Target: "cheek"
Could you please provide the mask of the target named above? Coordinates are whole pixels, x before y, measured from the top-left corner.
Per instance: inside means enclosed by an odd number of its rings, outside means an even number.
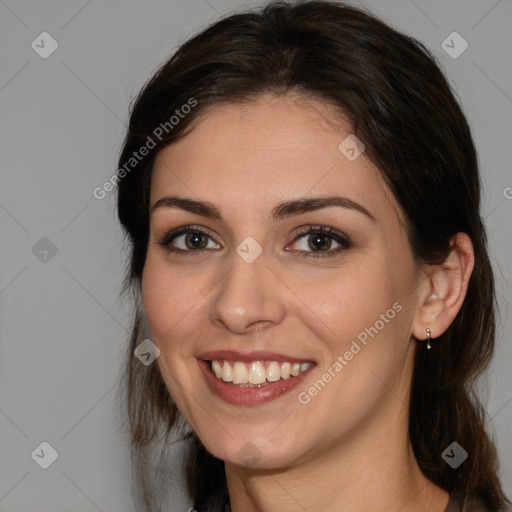
[[[179,305],[176,294],[172,292],[175,285],[172,281],[168,273],[161,271],[160,265],[154,262],[151,257],[148,257],[144,268],[142,279],[142,296],[147,319],[153,337],[158,340],[162,338],[163,333],[172,328],[172,323],[176,309]]]
[[[146,316],[151,333],[152,342],[160,349],[161,354],[156,361],[168,389],[179,409],[189,421],[193,417],[191,405],[187,399],[188,393],[184,392],[184,383],[189,383],[191,374],[197,370],[197,361],[190,354],[193,344],[188,342],[201,335],[194,327],[194,318],[205,313],[199,310],[204,306],[201,297],[204,293],[198,277],[183,275],[182,269],[171,268],[160,255],[148,252],[142,278],[142,295]]]
[[[317,314],[328,328],[331,338],[336,338],[336,334],[342,334],[340,339],[347,341],[356,338],[359,334],[379,321],[381,315],[386,313],[399,298],[399,293],[394,286],[390,284],[386,278],[386,270],[374,262],[367,262],[358,259],[357,265],[351,265],[333,272],[324,280],[322,285],[310,289],[309,296],[304,302],[311,304]],[[303,293],[307,294],[308,287],[302,287]],[[394,310],[387,316],[393,316]]]
[[[316,325],[314,333],[316,337],[322,339],[328,351],[325,371],[336,374],[335,384],[330,387],[333,394],[331,399],[355,406],[365,402],[351,399],[375,396],[379,394],[394,378],[394,373],[402,369],[408,346],[407,322],[409,315],[403,302],[404,297],[396,283],[391,283],[387,278],[386,269],[376,263],[365,268],[363,264],[354,269],[337,272],[325,283],[324,294],[320,295],[320,288],[311,288],[308,296],[303,295],[305,304],[314,304],[318,300],[315,310],[316,316],[322,322],[314,321],[311,326]],[[343,394],[336,396],[335,388],[343,387]]]
[[[201,276],[192,274],[184,276],[182,270],[167,264],[163,258],[148,251],[142,278],[142,296],[149,326],[156,344],[162,344],[187,323],[190,315],[197,314],[195,310],[201,307],[201,298],[204,294],[204,284]]]

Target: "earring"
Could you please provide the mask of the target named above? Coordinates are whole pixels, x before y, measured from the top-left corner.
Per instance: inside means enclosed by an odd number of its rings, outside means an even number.
[[[430,345],[431,337],[431,332],[429,328],[426,328],[427,336],[427,340],[426,338],[427,344],[427,346],[426,344],[427,349],[431,349],[431,343]]]

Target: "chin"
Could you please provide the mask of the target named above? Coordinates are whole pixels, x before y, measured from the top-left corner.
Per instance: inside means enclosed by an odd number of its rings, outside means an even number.
[[[285,467],[291,465],[297,457],[296,443],[293,439],[282,436],[271,441],[265,438],[263,434],[259,433],[240,433],[232,437],[224,431],[217,437],[213,437],[210,430],[207,439],[198,434],[201,441],[209,452],[217,458],[222,460],[226,463],[251,469],[271,470]],[[269,429],[265,429],[267,433]]]

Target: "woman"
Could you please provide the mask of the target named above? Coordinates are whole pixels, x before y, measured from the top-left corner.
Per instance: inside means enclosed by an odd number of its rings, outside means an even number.
[[[165,443],[177,431],[193,442],[187,458],[187,485],[195,510],[270,511],[443,511],[504,510],[507,503],[497,475],[497,452],[485,429],[485,415],[470,386],[491,360],[494,342],[494,284],[480,212],[480,185],[474,143],[465,118],[434,58],[419,42],[397,32],[364,11],[338,3],[313,1],[293,5],[276,1],[258,12],[239,13],[221,20],[183,44],[145,86],[133,106],[129,128],[119,162],[118,215],[130,241],[130,262],[124,285],[135,297],[134,323],[126,365],[126,395],[130,434],[149,510],[158,510],[158,497],[152,497],[144,451],[163,431]],[[133,355],[147,338],[155,345],[156,362],[151,365],[145,342],[146,365]]]

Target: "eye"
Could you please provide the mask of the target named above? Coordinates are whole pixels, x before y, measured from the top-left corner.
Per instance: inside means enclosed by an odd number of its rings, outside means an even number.
[[[326,257],[335,255],[344,250],[348,249],[353,245],[350,237],[338,231],[333,228],[319,225],[321,226],[310,226],[298,234],[294,241],[298,249],[300,256],[307,257]]]
[[[299,256],[312,258],[333,256],[344,250],[350,248],[353,244],[350,237],[330,227],[320,225],[318,226],[309,226],[301,231],[295,238],[292,244],[299,246],[292,251],[297,253]],[[167,233],[158,242],[168,253],[183,256],[191,256],[195,253],[201,253],[209,249],[219,249],[222,247],[214,241],[208,232],[196,226],[182,226]],[[290,251],[289,246],[284,250]]]
[[[206,249],[217,249],[221,247],[213,241],[207,232],[199,228],[192,226],[182,226],[166,234],[162,239],[158,241],[158,244],[166,249],[170,253],[200,252]]]

